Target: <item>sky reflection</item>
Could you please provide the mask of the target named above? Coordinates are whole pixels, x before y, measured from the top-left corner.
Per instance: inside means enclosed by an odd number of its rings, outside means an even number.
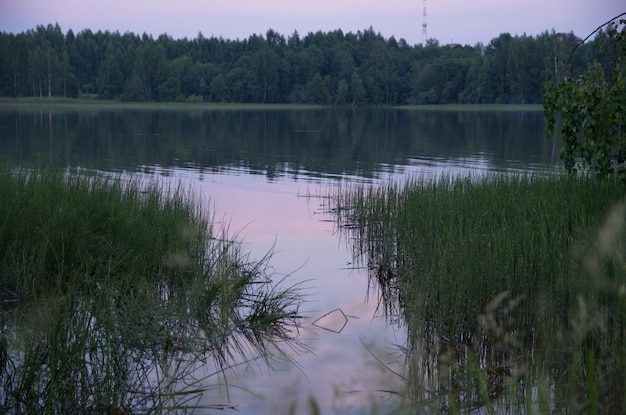
[[[316,183],[286,179],[271,181],[260,175],[236,174],[202,174],[190,169],[161,169],[151,167],[146,179],[158,174],[165,184],[180,184],[189,189],[209,207],[218,228],[223,227],[228,230],[228,235],[243,242],[242,251],[250,253],[250,260],[260,259],[272,250],[270,263],[276,281],[285,278],[283,285],[290,285],[303,281],[305,302],[300,311],[305,316],[299,338],[311,352],[291,356],[294,362],[275,362],[271,371],[259,360],[241,366],[227,376],[230,388],[218,388],[204,394],[201,405],[228,401],[238,405],[239,414],[262,414],[285,413],[291,405],[308,410],[309,398],[315,399],[324,413],[334,407],[341,407],[345,414],[361,406],[370,407],[375,400],[377,405],[389,403],[389,393],[380,393],[378,389],[403,388],[396,375],[383,369],[367,348],[391,364],[402,364],[401,359],[389,360],[390,353],[399,349],[394,344],[404,345],[405,335],[396,329],[387,326],[383,318],[376,315],[376,297],[367,300],[367,277],[365,269],[353,268],[351,251],[338,236],[332,218],[324,214],[319,196],[342,183],[336,180],[320,180]],[[339,334],[313,325],[313,321],[336,309],[340,309],[347,317],[347,322]],[[224,380],[214,377],[207,381],[216,384]]]
[[[270,264],[276,281],[284,279],[283,284],[290,285],[302,282],[306,299],[300,311],[305,316],[299,337],[310,353],[290,354],[291,361],[274,361],[271,370],[260,361],[248,362],[226,376],[230,388],[216,388],[204,394],[201,404],[209,405],[227,401],[237,405],[240,414],[262,414],[285,413],[295,404],[297,413],[309,408],[309,399],[314,399],[323,412],[340,408],[339,413],[352,413],[361,409],[388,405],[391,409],[403,388],[403,380],[389,369],[402,373],[406,336],[401,328],[388,326],[377,305],[377,293],[368,293],[367,270],[353,266],[352,250],[338,234],[333,219],[327,212],[322,197],[341,187],[350,186],[356,183],[373,184],[405,180],[410,177],[436,180],[445,177],[480,177],[498,170],[484,153],[455,157],[412,158],[407,165],[380,165],[375,178],[344,176],[339,179],[316,177],[300,171],[297,176],[287,169],[270,177],[244,169],[226,168],[218,172],[195,169],[191,166],[180,168],[164,168],[157,166],[142,166],[137,169],[148,177],[160,176],[166,183],[181,184],[199,198],[214,217],[217,230],[226,229],[229,237],[243,242],[242,248],[255,261],[271,252]],[[348,318],[340,333],[318,327],[312,323],[337,308]],[[208,382],[220,383],[224,379],[212,378]],[[520,173],[513,165],[509,172]],[[340,326],[326,322],[332,327]]]

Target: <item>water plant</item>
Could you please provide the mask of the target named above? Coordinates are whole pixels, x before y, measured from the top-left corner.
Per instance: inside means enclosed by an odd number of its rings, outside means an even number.
[[[340,230],[354,249],[354,256],[369,269],[371,286],[377,289],[381,308],[389,318],[408,329],[408,408],[450,413],[481,411],[536,413],[555,411],[622,412],[626,405],[626,338],[623,331],[626,320],[626,269],[623,258],[625,238],[624,188],[616,182],[598,183],[592,179],[557,176],[511,176],[497,175],[479,179],[443,177],[436,181],[418,179],[372,187],[356,186],[338,191],[333,197],[333,207]]]
[[[214,229],[209,215],[182,187],[166,188],[157,183],[102,175],[79,175],[48,171],[4,168],[0,173],[0,380],[0,412],[9,414],[28,413],[160,413],[165,410],[184,412],[198,409],[203,392],[219,383],[219,374],[238,360],[288,358],[287,354],[278,354],[267,351],[299,346],[297,335],[301,297],[298,284],[287,285],[287,280],[274,281],[267,265],[272,253],[256,261],[241,252],[239,242]],[[216,407],[228,407],[231,403],[218,403]]]

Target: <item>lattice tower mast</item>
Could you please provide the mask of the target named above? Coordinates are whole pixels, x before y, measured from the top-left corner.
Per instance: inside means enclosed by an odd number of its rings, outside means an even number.
[[[428,23],[426,19],[426,0],[422,0],[422,35],[424,38],[424,46],[426,46],[426,42],[428,39]]]
[[[427,0],[423,0],[423,15],[422,28],[422,32],[424,43],[424,45],[426,45],[427,39]]]

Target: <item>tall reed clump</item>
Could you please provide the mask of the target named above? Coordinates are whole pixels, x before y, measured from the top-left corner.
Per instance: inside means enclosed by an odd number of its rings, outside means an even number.
[[[6,169],[0,172],[0,331],[0,413],[158,413],[165,410],[194,410],[204,390],[220,379],[203,379],[208,374],[220,373],[236,358],[273,358],[266,347],[271,343],[297,347],[298,308],[302,300],[298,286],[284,286],[283,281],[273,281],[266,265],[272,254],[255,262],[240,252],[239,244],[224,235],[215,235],[210,219],[188,192],[151,183],[100,176],[87,177],[50,172]]]
[[[368,188],[358,187],[335,195],[339,223],[353,243],[356,255],[369,267],[371,280],[380,287],[380,298],[390,316],[406,324],[414,360],[413,399],[449,412],[464,411],[482,407],[495,408],[502,404],[525,412],[572,409],[588,412],[624,410],[626,391],[626,340],[623,328],[626,321],[626,273],[624,256],[624,191],[620,184],[565,177],[518,177],[498,175],[479,180],[442,178],[435,182],[412,179],[404,183]]]

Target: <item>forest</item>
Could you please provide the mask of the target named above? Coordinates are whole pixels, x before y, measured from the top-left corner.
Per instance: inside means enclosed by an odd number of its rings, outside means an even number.
[[[0,97],[73,98],[152,102],[168,102],[307,103],[329,105],[404,105],[469,103],[540,104],[546,81],[557,81],[566,75],[580,74],[593,62],[601,59],[602,32],[578,47],[581,39],[573,33],[544,32],[537,36],[501,34],[486,45],[442,45],[435,39],[428,39],[425,44],[409,45],[404,39],[386,38],[372,28],[347,34],[340,30],[310,33],[301,37],[297,31],[286,37],[270,28],[265,35],[254,34],[245,39],[227,40],[220,37],[205,37],[200,31],[195,39],[175,39],[164,33],[155,38],[151,35],[88,30],[63,32],[58,24],[41,25],[18,34],[0,32]]]

